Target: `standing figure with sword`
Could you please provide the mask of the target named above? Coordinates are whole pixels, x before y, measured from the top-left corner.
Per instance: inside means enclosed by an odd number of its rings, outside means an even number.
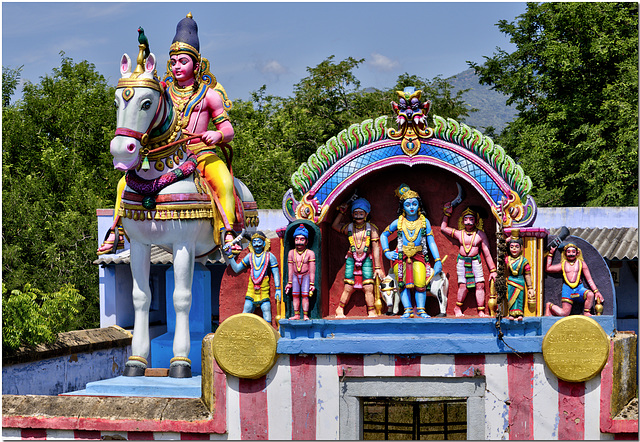
[[[367,221],[371,210],[370,203],[364,198],[352,198],[351,207],[352,222],[346,224],[342,222],[349,206],[349,202],[345,203],[338,207],[339,212],[332,225],[332,229],[348,236],[350,247],[346,257],[344,289],[336,309],[336,318],[344,318],[344,308],[354,291],[361,288],[364,292],[369,317],[377,316],[375,309],[374,279],[376,275],[382,280],[385,275],[381,268],[380,248],[378,231],[375,225]]]
[[[449,227],[448,222],[453,210],[463,199],[462,187],[458,183],[458,197],[451,202],[445,204],[443,209],[444,215],[441,225],[441,233],[455,239],[459,244],[459,253],[457,261],[458,289],[454,312],[457,317],[463,316],[461,308],[469,289],[475,288],[478,314],[482,317],[488,316],[485,312],[485,285],[480,252],[482,252],[489,268],[491,281],[497,277],[497,270],[488,247],[488,239],[482,228],[482,221],[476,211],[469,207],[462,213],[459,224],[459,230]]]
[[[234,180],[226,165],[215,153],[215,145],[230,142],[234,136],[234,130],[228,118],[220,93],[213,89],[216,84],[215,76],[212,84],[208,84],[203,81],[203,75],[212,75],[202,70],[203,60],[199,50],[198,26],[189,13],[177,26],[175,35],[169,51],[170,59],[168,65],[172,79],[167,85],[167,92],[173,103],[177,118],[175,131],[182,131],[182,135],[195,140],[187,142],[187,147],[196,155],[198,169],[216,193],[227,221],[221,221],[215,227],[216,233],[225,231],[225,242],[230,242],[233,237],[232,227],[235,221]],[[114,223],[108,236],[98,250],[98,255],[114,252],[125,244],[117,213],[126,184],[124,176],[118,184]],[[208,130],[210,120],[215,125],[215,130]],[[155,166],[161,166],[162,162],[157,162]]]
[[[396,191],[400,204],[398,211],[399,217],[390,224],[381,234],[380,241],[384,254],[390,261],[396,275],[404,309],[403,318],[414,317],[413,304],[411,300],[411,289],[415,291],[415,302],[417,309],[417,315],[422,318],[430,318],[426,311],[427,287],[435,275],[442,272],[442,263],[429,220],[425,216],[422,201],[417,192],[413,191],[405,184],[401,184]],[[389,249],[389,238],[394,231],[398,231],[397,249],[393,251]],[[434,266],[432,270],[429,260],[429,251],[434,261]]]

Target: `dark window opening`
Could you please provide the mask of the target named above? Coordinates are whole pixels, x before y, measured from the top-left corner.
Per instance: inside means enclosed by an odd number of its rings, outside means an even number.
[[[377,398],[362,398],[363,422],[363,440],[466,440],[467,432],[467,403],[466,398],[446,398],[442,397],[430,398]]]

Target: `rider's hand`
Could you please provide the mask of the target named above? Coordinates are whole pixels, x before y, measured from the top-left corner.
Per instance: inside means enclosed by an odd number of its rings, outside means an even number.
[[[203,133],[201,137],[201,141],[210,146],[215,144],[221,141],[222,137],[221,133],[218,131],[207,131]]]
[[[277,301],[280,301],[281,299],[281,291],[280,289],[276,289],[275,293],[275,297]]]
[[[437,274],[442,272],[442,265],[441,261],[436,261],[434,265],[434,275],[438,275]]]

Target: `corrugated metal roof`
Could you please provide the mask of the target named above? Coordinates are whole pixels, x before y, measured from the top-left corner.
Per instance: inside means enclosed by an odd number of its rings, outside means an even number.
[[[605,258],[609,260],[638,260],[638,228],[573,228],[569,227],[570,234],[580,238],[590,243]],[[561,228],[550,228],[550,235],[557,235]]]
[[[124,264],[128,265],[130,262],[130,250],[128,249],[116,254],[109,254],[100,256],[92,263],[100,265],[102,264],[107,265]],[[160,247],[152,244],[151,251],[151,264],[158,265],[171,265],[173,261],[173,256],[171,252],[167,251]],[[207,263],[210,264],[225,264],[219,250],[216,250],[213,254],[209,256]]]
[[[108,254],[99,256],[93,263],[99,265],[130,264],[130,250],[128,249],[116,254]],[[171,265],[173,262],[173,256],[171,252],[155,245],[152,245],[150,258],[151,264],[158,265]],[[207,263],[210,264],[226,264],[219,249],[217,249],[214,253],[209,256]],[[277,233],[270,231],[263,231],[268,238],[277,238]]]

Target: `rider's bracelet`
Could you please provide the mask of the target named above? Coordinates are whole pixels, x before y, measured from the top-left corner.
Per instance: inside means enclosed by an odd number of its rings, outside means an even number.
[[[498,271],[495,269],[497,268],[491,268],[493,269],[489,269],[490,273]]]
[[[221,137],[220,141],[218,142],[224,142],[225,137],[223,132],[220,130],[216,130],[216,132],[220,133]]]
[[[384,249],[383,250],[384,253],[391,251],[387,248],[386,248]]]
[[[382,268],[379,266],[375,266],[374,269],[377,269],[375,270],[380,269]]]
[[[440,261],[441,261],[441,258],[437,257],[439,258],[435,258],[434,261],[437,261],[435,262]]]

